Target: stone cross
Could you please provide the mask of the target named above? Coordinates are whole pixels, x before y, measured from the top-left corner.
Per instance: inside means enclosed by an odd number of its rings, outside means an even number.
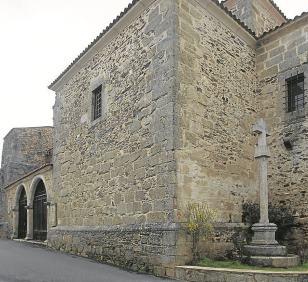
[[[268,159],[270,156],[270,152],[267,146],[266,138],[269,136],[265,122],[263,119],[259,119],[253,127],[253,133],[258,134],[258,142],[256,146],[255,155],[255,159],[259,160],[259,182],[260,204],[260,223],[267,224],[269,223],[268,210],[268,184],[267,177],[268,163]]]

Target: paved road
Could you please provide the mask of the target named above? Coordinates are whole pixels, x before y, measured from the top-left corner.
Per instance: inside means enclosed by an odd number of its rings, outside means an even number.
[[[61,253],[38,247],[25,243],[12,241],[0,240],[0,282],[114,282],[157,282],[161,281],[166,282],[172,281],[145,275],[137,274],[129,272],[113,267],[97,263],[87,259]]]

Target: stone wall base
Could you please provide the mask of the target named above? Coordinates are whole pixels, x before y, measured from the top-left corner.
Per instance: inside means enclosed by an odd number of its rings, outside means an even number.
[[[152,273],[159,276],[175,276],[174,268],[176,264],[176,240],[179,229],[174,223],[170,225],[132,226],[103,228],[87,227],[59,227],[49,230],[48,235],[48,246],[58,250],[94,259],[101,262],[110,264],[135,271]]]

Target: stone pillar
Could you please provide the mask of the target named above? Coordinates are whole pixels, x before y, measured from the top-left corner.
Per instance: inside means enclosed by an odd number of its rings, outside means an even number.
[[[270,158],[270,152],[267,146],[266,139],[269,135],[264,120],[260,119],[253,127],[253,133],[258,134],[258,142],[256,148],[255,154],[255,158],[259,163],[259,183],[260,205],[260,223],[265,224],[269,224],[268,211],[268,191],[267,170],[268,158]]]
[[[12,209],[13,215],[13,230],[12,239],[17,239],[18,237],[18,231],[19,215],[19,211],[18,207],[16,207]]]
[[[26,240],[33,240],[33,208],[34,207],[30,206],[25,207],[27,208],[27,231]]]
[[[267,177],[268,165],[268,159],[267,161],[268,156],[263,156],[259,158],[259,165],[260,193],[260,223],[267,224],[269,223],[268,210],[268,181]]]

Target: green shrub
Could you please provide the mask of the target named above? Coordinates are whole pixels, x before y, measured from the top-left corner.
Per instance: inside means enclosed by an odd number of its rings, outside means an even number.
[[[278,228],[276,235],[278,240],[283,240],[287,231],[290,226],[294,225],[294,211],[290,208],[285,206],[269,204],[269,221],[276,224]],[[249,202],[243,204],[242,222],[252,225],[259,222],[260,216],[260,209],[259,204]]]
[[[207,204],[203,202],[198,203],[189,203],[186,207],[186,212],[187,222],[186,227],[188,232],[192,237],[192,245],[193,263],[197,261],[199,258],[198,248],[198,244],[201,239],[205,239],[210,237],[213,233],[214,229],[213,224],[216,217],[216,213],[213,209],[209,208]]]

